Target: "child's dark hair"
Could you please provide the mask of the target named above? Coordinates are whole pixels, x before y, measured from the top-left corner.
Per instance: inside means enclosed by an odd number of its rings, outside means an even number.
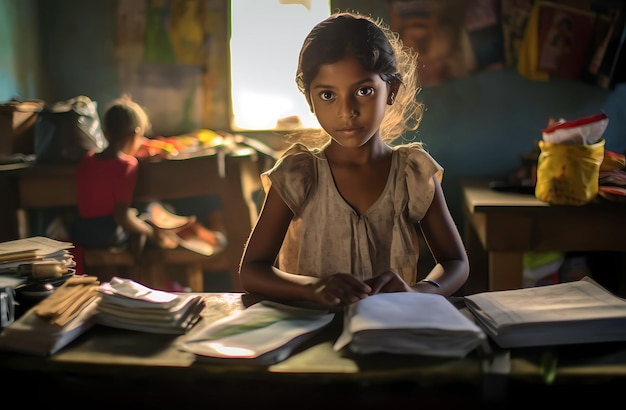
[[[416,96],[419,91],[416,68],[416,55],[409,47],[404,47],[397,33],[393,32],[379,20],[355,13],[342,12],[334,14],[316,25],[305,39],[300,53],[296,79],[299,90],[303,93],[310,106],[310,85],[322,65],[336,62],[347,56],[354,56],[366,71],[378,73],[383,80],[391,84],[396,82],[401,84],[394,104],[388,108],[381,124],[381,138],[390,143],[408,130],[415,130],[419,125],[423,112],[423,105],[416,100]]]
[[[128,137],[135,134],[139,129],[146,133],[150,129],[150,124],[148,116],[142,107],[131,99],[127,94],[123,96],[113,101],[107,108],[102,121],[102,128],[107,139],[112,143],[122,141]]]

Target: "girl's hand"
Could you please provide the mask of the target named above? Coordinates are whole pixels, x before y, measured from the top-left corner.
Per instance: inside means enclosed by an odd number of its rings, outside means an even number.
[[[412,292],[414,291],[395,271],[386,271],[365,281],[372,289],[371,294],[381,293],[402,292]]]
[[[323,278],[314,284],[314,301],[328,307],[343,305],[348,305],[356,302],[368,296],[372,291],[371,287],[351,274],[339,273]]]

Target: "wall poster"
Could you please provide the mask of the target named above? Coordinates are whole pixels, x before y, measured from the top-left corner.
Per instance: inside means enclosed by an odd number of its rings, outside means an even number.
[[[227,0],[119,0],[117,16],[116,55],[122,92],[130,94],[132,98],[145,107],[152,121],[153,136],[166,136],[183,134],[200,128],[227,129],[229,124],[228,60],[222,57],[227,55]]]
[[[399,34],[405,45],[412,47],[418,54],[418,74],[422,86],[434,85],[450,79],[467,76],[478,71],[503,68],[504,56],[500,18],[499,1],[493,0],[391,0],[389,6],[390,28]]]

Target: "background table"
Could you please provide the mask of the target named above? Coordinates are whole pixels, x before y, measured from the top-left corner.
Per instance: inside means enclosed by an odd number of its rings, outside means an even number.
[[[245,243],[256,220],[258,206],[254,194],[260,187],[260,173],[266,164],[253,150],[244,150],[228,155],[201,155],[182,159],[140,160],[138,180],[134,200],[139,203],[146,203],[151,201],[217,194],[221,199],[228,239],[227,253],[233,291],[241,290],[238,277],[238,267]],[[23,210],[39,210],[60,207],[76,206],[75,171],[76,165],[52,165],[18,164],[1,168],[0,176],[4,186],[3,204],[4,212],[3,228],[4,240],[11,240],[42,233],[34,233]]]
[[[523,253],[529,251],[541,252],[604,251],[615,251],[626,253],[626,204],[611,202],[600,198],[595,202],[582,206],[553,205],[540,201],[530,194],[501,192],[490,189],[488,180],[463,180],[462,184],[464,217],[464,239],[470,259],[470,283],[466,289],[466,293],[484,290],[502,290],[522,287]],[[624,262],[619,266],[615,266],[615,275],[626,276],[626,258],[622,258]],[[481,289],[479,282],[482,276],[486,276],[488,289]],[[481,252],[487,252],[487,266],[481,266]]]

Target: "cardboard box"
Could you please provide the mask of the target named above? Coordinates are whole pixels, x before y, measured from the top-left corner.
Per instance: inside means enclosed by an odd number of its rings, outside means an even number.
[[[34,154],[34,127],[38,114],[44,108],[44,102],[40,100],[17,101],[13,100],[0,105],[0,157],[10,155],[15,153],[30,154]]]

